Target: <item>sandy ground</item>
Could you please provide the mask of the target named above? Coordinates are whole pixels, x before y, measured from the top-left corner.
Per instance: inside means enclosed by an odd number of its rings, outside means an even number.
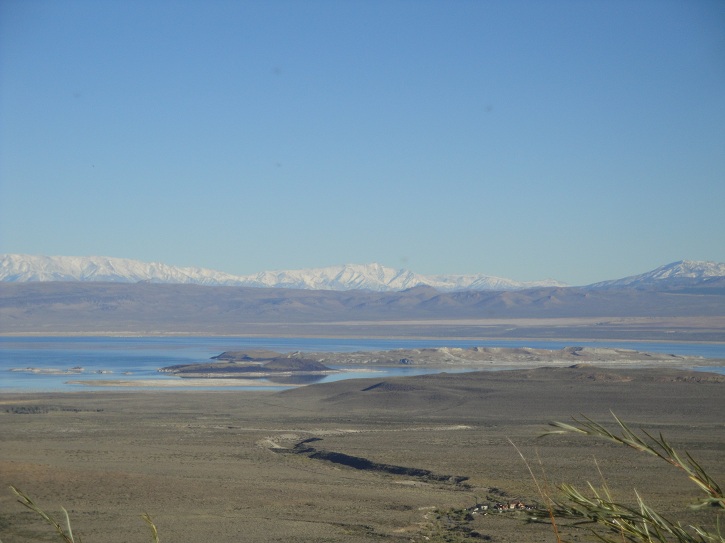
[[[51,530],[15,500],[7,485],[16,485],[55,515],[65,506],[76,530],[87,543],[151,541],[140,513],[149,512],[165,542],[302,542],[435,541],[447,525],[441,511],[466,508],[479,501],[541,501],[541,496],[512,441],[529,461],[542,486],[556,495],[556,485],[565,481],[583,486],[588,479],[599,485],[603,477],[617,498],[632,503],[635,488],[648,502],[673,518],[713,526],[716,511],[692,511],[687,506],[701,495],[688,478],[657,459],[595,439],[575,436],[540,437],[550,420],[566,420],[581,413],[609,424],[612,411],[634,426],[665,434],[678,449],[689,450],[721,485],[725,480],[725,377],[669,370],[581,367],[556,368],[343,381],[283,391],[119,391],[0,395],[0,539],[5,543],[57,540]],[[526,523],[522,512],[478,515],[462,531],[444,534],[465,541],[533,542],[556,541],[550,526]],[[467,477],[465,483],[352,467],[290,451],[309,438],[314,449],[369,461],[368,467],[384,465],[414,468],[436,475]],[[563,530],[569,541],[592,541],[584,530]]]

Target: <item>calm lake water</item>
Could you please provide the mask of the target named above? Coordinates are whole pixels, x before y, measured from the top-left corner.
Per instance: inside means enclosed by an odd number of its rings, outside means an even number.
[[[175,376],[157,372],[159,368],[170,365],[203,362],[224,351],[254,348],[274,350],[280,352],[346,352],[435,347],[524,347],[558,349],[575,344],[571,342],[549,341],[415,340],[288,338],[157,337],[0,337],[0,392],[31,391],[138,390],[132,387],[123,388],[69,384],[69,380],[120,380],[160,379],[179,380]],[[725,359],[725,344],[703,344],[644,342],[575,342],[580,346],[624,348],[645,351]],[[436,373],[439,369],[411,368],[365,368],[296,382],[279,380],[273,383],[281,388],[295,384],[365,377]],[[83,368],[82,374],[60,375],[10,371],[14,369],[35,368],[42,370],[69,370],[75,367]],[[257,387],[227,387],[223,390],[252,389]],[[723,368],[716,368],[722,374]],[[201,390],[196,387],[187,390]]]

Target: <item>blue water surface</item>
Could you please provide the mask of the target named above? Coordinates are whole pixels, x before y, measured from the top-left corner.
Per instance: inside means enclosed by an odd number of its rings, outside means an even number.
[[[0,337],[0,392],[36,391],[109,390],[108,386],[94,386],[71,384],[67,381],[163,379],[178,380],[177,376],[157,372],[159,368],[170,365],[204,362],[224,351],[256,348],[284,352],[347,352],[436,347],[522,347],[558,349],[574,345],[570,342],[554,341],[464,340],[297,338],[261,338],[185,337]],[[641,342],[600,342],[576,342],[578,346],[622,348],[644,351],[725,359],[725,344]],[[441,371],[429,368],[365,368],[308,380],[320,382],[374,376],[413,375]],[[75,367],[83,368],[82,373],[61,375],[10,371],[14,369],[32,368],[65,371]],[[278,388],[285,388],[295,383],[278,382]],[[257,388],[257,387],[227,387],[223,390]],[[723,367],[712,367],[711,371],[723,372]]]

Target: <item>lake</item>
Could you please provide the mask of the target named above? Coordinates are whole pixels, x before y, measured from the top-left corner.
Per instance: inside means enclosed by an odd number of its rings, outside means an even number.
[[[711,358],[725,358],[725,344],[672,343],[654,342],[606,342],[514,341],[386,339],[180,337],[0,337],[0,392],[29,392],[112,390],[140,390],[133,387],[116,387],[69,384],[71,380],[93,381],[158,379],[179,380],[176,376],[157,372],[163,366],[209,361],[211,357],[228,350],[265,349],[281,352],[342,352],[371,351],[412,348],[453,347],[525,347],[551,349],[561,349],[570,345],[619,348]],[[265,389],[284,388],[292,385],[363,377],[413,375],[437,372],[441,370],[430,368],[350,368],[346,366],[350,371],[330,375],[271,381],[267,379]],[[260,387],[238,387],[224,386],[224,390],[256,389]],[[194,387],[193,390],[220,389],[216,387]],[[33,368],[35,373],[11,370]],[[63,374],[45,373],[54,370],[62,372],[77,371]],[[724,368],[715,368],[722,374]],[[152,386],[142,390],[154,390]]]

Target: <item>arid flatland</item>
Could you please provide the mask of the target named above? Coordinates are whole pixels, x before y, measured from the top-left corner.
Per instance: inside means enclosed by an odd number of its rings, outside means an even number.
[[[280,392],[124,392],[45,394],[6,394],[0,397],[0,483],[0,538],[4,543],[53,540],[53,534],[35,515],[16,502],[6,485],[15,484],[53,513],[67,507],[77,535],[92,543],[149,541],[148,529],[138,515],[147,511],[158,525],[162,541],[310,541],[422,541],[436,532],[435,511],[469,507],[478,500],[540,502],[542,498],[511,441],[518,446],[548,489],[566,481],[582,486],[589,480],[599,485],[602,476],[620,501],[632,502],[635,487],[651,505],[678,519],[712,525],[716,514],[710,510],[695,512],[686,507],[701,495],[687,477],[655,458],[594,439],[569,435],[540,438],[550,420],[566,420],[581,413],[609,425],[612,411],[633,426],[663,433],[678,449],[690,451],[718,482],[725,480],[725,422],[725,376],[674,370],[606,368],[584,366],[341,381]],[[523,512],[480,515],[465,526],[474,539],[507,542],[556,541],[549,526],[525,523]],[[328,459],[293,452],[304,441]],[[358,459],[357,467],[331,462],[334,456]],[[565,531],[569,540],[589,540],[585,531]],[[378,469],[382,465],[416,469],[398,474]]]

